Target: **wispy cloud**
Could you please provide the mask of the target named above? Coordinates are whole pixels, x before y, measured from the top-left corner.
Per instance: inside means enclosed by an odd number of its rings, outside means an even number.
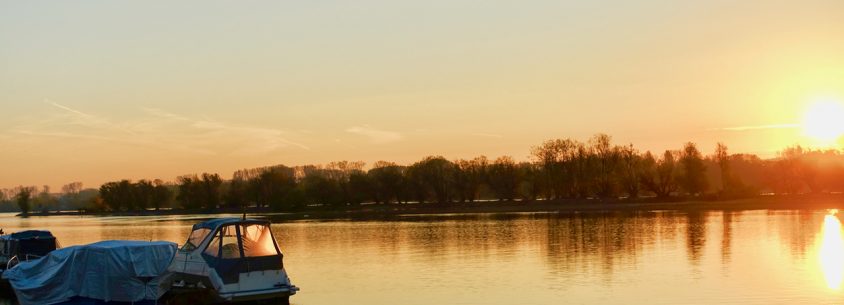
[[[147,132],[153,131],[160,132],[160,128],[175,125],[182,126],[182,133],[176,135],[184,140],[201,145],[211,145],[215,143],[230,143],[230,147],[235,147],[234,152],[240,154],[266,153],[287,147],[295,147],[305,150],[310,150],[309,146],[290,140],[285,136],[293,134],[293,132],[277,129],[248,126],[217,121],[209,118],[194,118],[157,109],[149,108],[143,108],[146,112],[158,119],[145,122],[137,127],[141,130]]]
[[[58,120],[51,120],[54,122],[58,122],[71,125],[83,126],[84,127],[102,129],[110,129],[131,134],[135,134],[124,124],[117,124],[106,118],[94,115],[57,103],[48,100],[44,100],[50,105],[63,111],[64,112],[53,117],[58,116]]]
[[[273,152],[283,148],[292,147],[305,150],[311,150],[308,146],[290,139],[295,133],[280,129],[267,128],[235,124],[215,120],[208,118],[196,118],[152,108],[140,108],[140,115],[134,119],[118,123],[108,118],[96,115],[54,102],[47,102],[47,104],[62,111],[43,113],[23,120],[6,132],[9,138],[15,136],[62,138],[90,141],[114,143],[201,154],[224,154],[253,155]]]
[[[369,138],[372,143],[380,144],[398,141],[404,138],[403,137],[402,134],[398,132],[375,129],[367,125],[361,126],[354,126],[347,129],[346,128],[346,132],[363,136]]]
[[[499,134],[485,133],[470,133],[467,135],[479,137],[494,138],[503,138],[504,136]]]
[[[746,131],[753,130],[776,129],[787,129],[798,128],[802,126],[801,124],[771,124],[767,125],[756,125],[742,126],[728,127],[716,128],[708,129],[711,131]]]

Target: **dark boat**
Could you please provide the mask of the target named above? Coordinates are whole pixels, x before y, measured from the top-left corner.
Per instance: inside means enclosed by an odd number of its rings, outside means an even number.
[[[23,261],[27,261],[45,256],[58,248],[58,243],[56,238],[52,235],[50,231],[38,230],[28,230],[4,235],[0,235],[0,275],[6,269],[15,265]]]

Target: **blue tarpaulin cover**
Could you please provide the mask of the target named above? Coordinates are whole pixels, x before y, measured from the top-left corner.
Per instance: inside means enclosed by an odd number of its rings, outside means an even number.
[[[159,299],[166,291],[164,285],[168,275],[166,271],[177,250],[176,243],[161,241],[150,242],[136,241],[101,241],[93,244],[69,247],[53,251],[45,257],[27,262],[23,262],[2,274],[3,278],[9,281],[15,292],[21,305],[44,305],[65,302],[77,297],[89,298],[107,301],[130,302]]]

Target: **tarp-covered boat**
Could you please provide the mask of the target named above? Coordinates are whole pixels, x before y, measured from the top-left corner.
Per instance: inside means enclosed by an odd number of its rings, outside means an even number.
[[[103,241],[87,245],[69,247],[53,251],[42,258],[21,263],[3,273],[2,277],[10,282],[21,305],[76,304],[119,304],[123,302],[137,304],[154,304],[169,288],[169,274],[166,269],[171,263],[177,250],[176,243],[161,241],[152,242],[134,241]]]

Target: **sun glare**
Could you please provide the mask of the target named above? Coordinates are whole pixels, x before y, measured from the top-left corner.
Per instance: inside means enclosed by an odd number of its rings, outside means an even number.
[[[804,134],[823,145],[831,145],[836,143],[839,138],[844,134],[844,104],[840,101],[833,99],[819,99],[812,104],[805,114],[803,121],[803,128]]]
[[[829,288],[839,290],[844,280],[844,261],[842,261],[842,255],[844,255],[844,238],[841,231],[841,223],[835,215],[825,215],[822,233],[822,239],[819,251],[819,259],[821,267],[821,271]]]

